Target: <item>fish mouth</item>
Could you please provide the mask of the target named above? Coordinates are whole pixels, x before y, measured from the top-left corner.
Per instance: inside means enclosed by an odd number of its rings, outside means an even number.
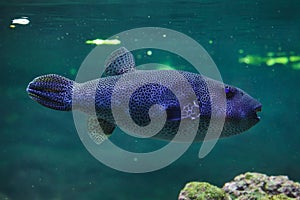
[[[64,106],[64,102],[60,101],[59,98],[60,92],[61,91],[50,88],[47,88],[38,82],[34,81],[30,82],[26,89],[27,92],[30,98],[39,103],[47,107],[49,107],[51,108],[55,106],[60,107]]]
[[[26,89],[26,90],[28,94],[32,99],[38,101],[36,100],[42,99],[41,93],[42,95],[42,89],[36,86],[35,82],[30,82]]]

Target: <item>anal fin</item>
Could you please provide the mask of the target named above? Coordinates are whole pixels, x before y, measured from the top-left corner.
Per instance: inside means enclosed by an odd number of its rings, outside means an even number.
[[[112,133],[115,128],[115,125],[105,120],[95,117],[92,116],[88,118],[87,126],[88,128],[88,133],[90,137],[96,144],[100,144],[108,138]]]

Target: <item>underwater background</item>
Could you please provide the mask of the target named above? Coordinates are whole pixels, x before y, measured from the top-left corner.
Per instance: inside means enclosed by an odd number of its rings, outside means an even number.
[[[166,1],[122,1],[118,0],[106,1],[14,1],[0,1],[0,37],[1,86],[0,163],[0,198],[19,199],[120,199],[124,200],[137,199],[149,200],[156,199],[176,199],[181,188],[189,181],[205,181],[220,186],[229,181],[238,174],[249,171],[261,172],[270,175],[288,175],[291,180],[300,181],[300,59],[300,5],[298,1],[273,1],[269,0],[259,1]],[[26,93],[27,84],[35,77],[45,74],[55,73],[74,79],[77,71],[85,58],[96,45],[87,45],[84,41],[98,38],[105,39],[122,31],[141,27],[164,27],[184,33],[199,42],[208,52],[218,67],[224,82],[242,88],[262,103],[261,122],[243,134],[219,140],[213,150],[203,159],[198,159],[198,153],[201,143],[193,144],[183,156],[166,168],[153,172],[141,174],[130,174],[117,171],[106,166],[95,159],[86,149],[78,137],[71,112],[61,112],[48,109],[31,100]],[[12,26],[12,19],[27,17],[29,24]],[[149,140],[132,148],[156,145],[155,141]]]

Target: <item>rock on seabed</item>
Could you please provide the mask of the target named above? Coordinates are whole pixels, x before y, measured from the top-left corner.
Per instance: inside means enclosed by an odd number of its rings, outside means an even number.
[[[300,184],[296,182],[289,180],[287,176],[268,176],[264,174],[247,172],[247,173],[236,176],[233,180],[229,182],[224,184],[223,188],[219,188],[208,183],[202,182],[193,182],[187,183],[185,187],[181,191],[179,195],[179,200],[300,200]]]

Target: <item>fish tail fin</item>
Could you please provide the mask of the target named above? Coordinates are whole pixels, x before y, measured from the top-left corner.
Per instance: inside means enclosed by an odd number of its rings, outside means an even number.
[[[52,109],[64,111],[68,111],[72,109],[72,93],[75,82],[65,77],[54,74],[47,74],[49,75],[40,76],[36,78],[31,82],[29,84],[26,90],[28,94],[31,98],[39,103],[44,106]]]

